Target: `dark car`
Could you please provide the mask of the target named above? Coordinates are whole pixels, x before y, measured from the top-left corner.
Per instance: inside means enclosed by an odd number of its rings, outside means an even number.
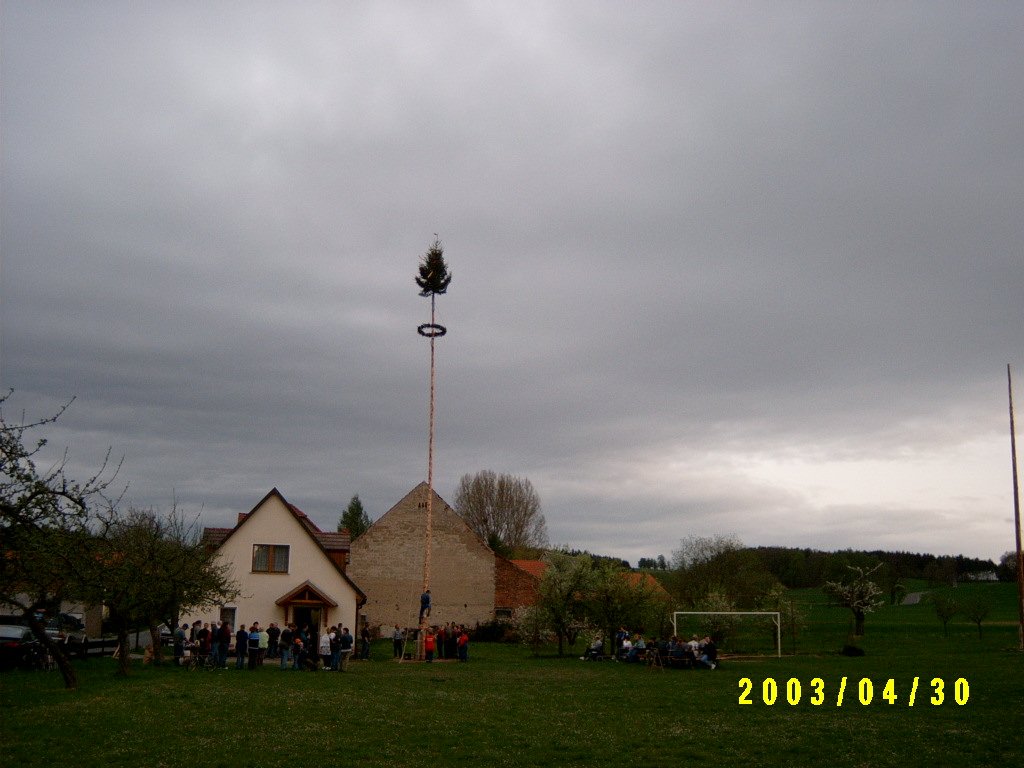
[[[47,621],[45,627],[46,634],[56,643],[65,647],[66,655],[82,655],[87,647],[87,636],[84,625],[78,617],[65,613],[60,613],[50,617]],[[27,622],[22,615],[2,615],[0,619],[0,626],[19,626],[27,629]]]
[[[87,638],[83,622],[75,616],[65,613],[61,613],[49,619],[46,626],[47,633],[58,642],[63,642],[74,644],[86,642]]]
[[[0,670],[7,670],[21,666],[24,659],[27,646],[35,643],[30,628],[15,624],[13,625],[0,625]]]

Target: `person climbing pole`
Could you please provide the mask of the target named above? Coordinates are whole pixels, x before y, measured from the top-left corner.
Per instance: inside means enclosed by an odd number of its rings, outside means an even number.
[[[431,612],[431,594],[428,588],[421,596],[419,619],[422,621],[425,617],[429,617]]]

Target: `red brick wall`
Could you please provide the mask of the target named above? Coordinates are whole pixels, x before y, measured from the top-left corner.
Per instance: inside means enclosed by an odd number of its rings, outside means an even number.
[[[496,575],[495,608],[521,608],[533,605],[537,598],[538,579],[505,559],[496,555]]]

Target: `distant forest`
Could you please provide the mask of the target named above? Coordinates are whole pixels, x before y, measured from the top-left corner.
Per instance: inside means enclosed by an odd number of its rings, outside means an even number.
[[[933,583],[950,583],[997,574],[1000,579],[1013,580],[1013,572],[1000,573],[1003,569],[990,560],[958,556],[939,556],[923,553],[845,550],[828,552],[805,548],[767,547],[744,548],[759,564],[762,570],[773,576],[787,588],[808,588],[819,587],[827,581],[842,581],[849,572],[849,566],[872,567],[879,563],[885,564],[883,580],[890,584],[907,579],[923,579]],[[656,558],[641,558],[638,565],[641,570],[660,571],[672,570],[672,563],[663,556]]]

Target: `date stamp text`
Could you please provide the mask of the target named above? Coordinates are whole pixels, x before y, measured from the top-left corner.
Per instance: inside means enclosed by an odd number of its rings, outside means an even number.
[[[796,706],[807,700],[812,706],[854,704],[869,705],[876,701],[912,707],[916,704],[928,704],[936,706],[954,703],[961,706],[967,705],[970,693],[968,681],[963,677],[950,682],[936,677],[924,683],[920,677],[898,681],[894,678],[877,683],[867,676],[855,681],[845,676],[829,685],[823,678],[815,677],[807,685],[797,678],[790,678],[781,684],[769,676],[758,684],[749,677],[741,678],[738,683],[740,690],[738,704],[743,705],[763,704],[771,707],[777,703]]]

